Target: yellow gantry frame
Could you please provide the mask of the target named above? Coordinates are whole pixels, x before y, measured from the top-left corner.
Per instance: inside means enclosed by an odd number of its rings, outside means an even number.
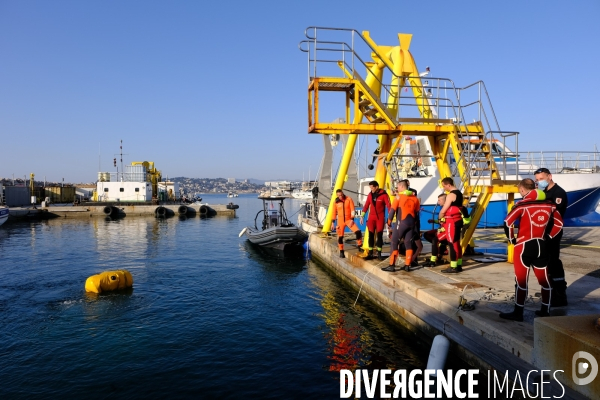
[[[149,163],[148,161],[136,162],[135,161],[130,164],[133,166],[137,165],[141,165],[145,167],[149,177],[152,187],[152,198],[158,198],[158,182],[160,182],[162,178],[161,171],[157,170],[154,165],[154,162],[150,161]],[[166,185],[165,188],[166,191]]]
[[[390,161],[403,135],[428,136],[441,178],[452,177],[452,172],[447,158],[451,150],[457,162],[459,177],[463,185],[466,205],[470,200],[472,195],[478,194],[476,203],[469,227],[464,232],[461,244],[465,247],[470,241],[476,226],[494,193],[509,193],[509,207],[514,201],[514,195],[517,191],[516,181],[501,181],[488,144],[484,141],[485,131],[480,121],[465,125],[456,124],[453,120],[433,118],[433,113],[423,90],[423,86],[416,64],[409,50],[412,34],[398,34],[399,46],[379,46],[372,40],[368,31],[364,31],[362,35],[375,51],[371,55],[373,61],[367,64],[367,78],[363,80],[356,72],[348,71],[342,61],[337,63],[347,77],[314,77],[308,87],[308,117],[309,133],[334,134],[350,134],[333,190],[326,218],[323,224],[322,232],[330,232],[337,189],[342,189],[347,178],[347,171],[353,155],[357,134],[378,134],[380,145],[375,180],[384,188],[388,179],[385,161]],[[471,186],[471,161],[467,160],[461,142],[460,135],[479,137],[482,142],[490,172],[485,185]],[[346,91],[346,118],[344,123],[320,123],[319,118],[319,90],[324,91]],[[421,118],[398,118],[398,97],[407,80],[410,84]],[[384,106],[380,99],[383,73],[386,68],[393,72],[389,96],[388,107]],[[509,247],[509,261],[512,261],[512,248]]]

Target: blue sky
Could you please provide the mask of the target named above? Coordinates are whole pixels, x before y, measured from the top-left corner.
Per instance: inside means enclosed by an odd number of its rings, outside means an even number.
[[[600,5],[598,1],[479,1],[239,1],[0,1],[0,177],[22,177],[32,172],[51,181],[94,182],[99,168],[104,171],[114,171],[112,161],[123,139],[124,162],[150,160],[167,176],[297,179],[315,174],[322,156],[321,137],[307,134],[307,56],[297,49],[307,26],[343,27],[369,31],[378,44],[397,45],[397,32],[414,34],[410,49],[420,69],[430,66],[435,76],[451,78],[460,87],[479,80],[485,81],[502,129],[521,131],[519,150],[593,150],[600,137],[595,117],[599,111],[600,76],[597,72],[600,61],[598,49]]]

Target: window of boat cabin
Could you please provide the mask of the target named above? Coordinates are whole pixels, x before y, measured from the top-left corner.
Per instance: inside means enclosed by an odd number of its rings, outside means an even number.
[[[124,188],[120,188],[120,192],[124,192]]]
[[[109,190],[109,188],[104,188],[104,192],[108,192]]]
[[[492,152],[495,154],[502,154],[502,150],[496,143],[492,143]]]
[[[139,188],[135,188],[135,192],[139,192],[141,190]]]

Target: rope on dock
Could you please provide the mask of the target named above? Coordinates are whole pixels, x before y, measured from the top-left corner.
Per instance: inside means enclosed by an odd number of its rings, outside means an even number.
[[[374,268],[380,266],[384,262],[387,260],[383,260],[376,264],[364,275],[359,291],[356,299],[353,306],[355,307],[358,299],[362,290],[366,277],[369,273],[371,273]]]

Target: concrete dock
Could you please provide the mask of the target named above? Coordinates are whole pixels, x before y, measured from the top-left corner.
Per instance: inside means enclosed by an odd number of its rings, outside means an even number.
[[[198,217],[208,217],[220,215],[229,216],[235,216],[236,210],[223,204],[165,204],[155,205],[141,204],[137,205],[133,204],[105,203],[96,203],[92,205],[86,205],[85,203],[81,205],[52,205],[44,207],[11,207],[9,211],[9,218],[7,222],[26,219],[37,218],[77,218],[106,217],[119,218],[137,216],[171,217],[175,216]]]
[[[600,227],[589,228],[565,228],[561,258],[565,267],[569,306],[551,309],[551,317],[534,319],[534,311],[540,309],[541,289],[533,273],[529,278],[529,291],[523,323],[500,319],[498,313],[512,311],[514,304],[514,280],[513,265],[490,255],[464,257],[463,273],[447,275],[439,272],[449,264],[432,268],[413,267],[410,272],[387,272],[381,271],[390,261],[365,260],[357,256],[362,250],[357,249],[349,235],[345,247],[346,259],[339,258],[336,235],[310,234],[309,242],[313,257],[332,270],[337,275],[360,291],[358,302],[369,300],[377,304],[398,322],[420,335],[425,334],[432,338],[443,331],[453,344],[452,352],[470,364],[485,369],[505,372],[514,377],[517,371],[522,378],[532,370],[564,370],[556,375],[565,388],[564,398],[600,398],[600,376],[587,385],[576,385],[573,380],[573,355],[580,350],[589,353],[600,361],[600,294]],[[477,243],[481,248],[504,246],[502,230],[489,229],[476,231]],[[474,305],[474,311],[459,310],[459,297],[464,292],[467,301]],[[563,389],[555,382],[551,388],[554,395],[560,396]],[[420,264],[430,255],[425,247]],[[382,250],[389,253],[389,243]]]

